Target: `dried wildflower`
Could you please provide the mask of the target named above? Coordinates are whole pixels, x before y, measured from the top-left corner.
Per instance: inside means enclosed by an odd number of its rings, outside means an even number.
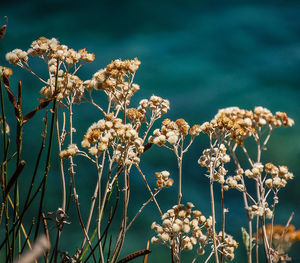
[[[59,41],[56,38],[48,39],[44,37],[40,37],[39,39],[32,42],[31,47],[27,52],[19,49],[16,49],[6,54],[6,60],[13,65],[17,65],[29,71],[42,81],[46,86],[43,87],[40,92],[44,97],[40,99],[42,101],[46,99],[51,99],[54,97],[59,100],[66,97],[73,96],[74,100],[71,101],[79,104],[85,89],[82,81],[75,74],[83,64],[94,60],[94,54],[87,53],[85,49],[77,51],[74,50],[65,45],[60,45]],[[46,62],[49,70],[49,79],[46,81],[34,74],[30,68],[28,61],[28,55],[33,56],[38,56]],[[58,82],[56,87],[56,76],[58,76]]]
[[[265,171],[267,175],[271,175],[271,178],[266,179],[265,183],[268,188],[282,188],[286,186],[287,181],[293,179],[294,177],[292,173],[290,173],[287,166],[280,166],[278,167],[271,163],[267,163],[265,166]]]
[[[102,119],[95,123],[91,125],[85,135],[81,144],[83,148],[88,148],[90,154],[92,155],[99,156],[111,146],[114,152],[113,155],[113,159],[117,162],[121,164],[129,165],[133,163],[139,163],[140,160],[139,157],[144,151],[143,140],[138,136],[138,132],[135,130],[131,124],[123,124],[122,120],[111,115],[107,115],[106,119]]]
[[[135,108],[128,108],[126,112],[126,117],[134,124],[135,124],[137,129],[139,129],[141,127],[141,123],[144,122],[146,122],[146,118],[145,114],[144,114],[137,109]]]
[[[0,66],[0,77],[5,76],[8,78],[9,77],[10,77],[13,73],[12,69],[2,66]]]
[[[274,225],[268,224],[266,227],[266,236],[269,241],[272,235],[272,244],[275,249],[273,252],[274,261],[278,263],[279,259],[283,259],[287,257],[287,253],[295,242],[299,242],[300,240],[300,230],[296,230],[294,225],[289,225],[286,229],[284,226],[280,225]],[[263,230],[260,228],[258,232],[258,238],[259,242],[263,242],[262,237],[263,239]],[[255,235],[257,238],[257,233]]]
[[[149,98],[151,99],[144,99],[139,102],[139,107],[137,108],[141,113],[146,114],[148,108],[151,112],[152,110],[152,116],[154,116],[157,118],[161,117],[162,115],[167,113],[167,112],[170,108],[170,104],[168,100],[155,95],[153,95]]]
[[[216,238],[217,246],[223,248],[223,254],[227,260],[232,260],[234,257],[234,249],[238,247],[238,243],[229,235],[221,232],[218,234],[213,235],[212,228],[212,217],[207,218],[203,216],[201,211],[197,210],[193,210],[194,206],[190,201],[185,206],[181,204],[173,206],[173,208],[168,210],[162,217],[162,225],[154,222],[151,227],[157,234],[157,236],[152,237],[151,242],[154,244],[163,244],[170,248],[178,259],[180,257],[180,253],[184,250],[192,250],[197,243],[198,245],[197,253],[200,255],[204,254],[205,248],[207,245],[212,244],[213,238]]]
[[[212,149],[205,149],[199,159],[198,162],[201,166],[206,167],[208,168],[209,174],[206,176],[210,177],[211,175],[211,180],[216,181],[222,184],[225,182],[224,178],[228,171],[224,168],[224,164],[229,162],[230,161],[230,157],[229,156],[226,152],[226,148],[224,144],[220,144],[219,147],[216,147]]]
[[[56,80],[53,78],[47,81],[51,81],[51,83],[40,90],[40,94],[44,96],[45,97],[40,100],[50,99],[54,97],[55,95],[56,99],[60,100],[65,97],[72,96],[75,98],[74,102],[76,103],[80,103],[80,99],[81,99],[84,93],[84,89],[83,82],[80,78],[75,75],[74,75],[67,73],[63,73],[63,75],[58,77],[57,86],[55,86]]]
[[[138,84],[133,83],[134,74],[138,69],[141,62],[136,58],[132,60],[127,60],[123,61],[119,59],[112,61],[105,69],[101,69],[93,75],[93,78],[87,83],[90,87],[89,90],[92,86],[96,90],[105,90],[109,94],[111,94],[112,101],[122,106],[129,105],[130,99],[140,88]]]
[[[190,127],[187,122],[183,119],[177,119],[175,122],[177,125],[179,131],[182,135],[186,136],[188,134]]]
[[[231,139],[235,140],[238,145],[243,145],[246,138],[254,135],[257,129],[261,129],[264,125],[269,125],[269,128],[274,128],[282,126],[286,127],[294,125],[294,121],[285,114],[287,113],[277,112],[274,115],[267,109],[259,106],[254,108],[254,111],[249,110],[241,109],[237,107],[232,107],[226,108],[219,110],[217,114],[210,122],[206,122],[201,125],[201,130],[205,133],[210,134],[214,137],[221,135],[225,136],[229,136]]]
[[[153,132],[153,136],[149,137],[149,142],[152,143],[159,145],[157,146],[162,146],[167,142],[171,145],[175,147],[179,142],[183,140],[182,136],[183,137],[184,137],[189,134],[190,127],[188,123],[183,119],[178,119],[174,122],[169,119],[165,119],[162,123],[162,125],[161,129],[157,129]],[[200,134],[200,126],[198,125],[194,125],[190,134],[192,138]]]
[[[23,62],[27,62],[28,60],[28,56],[27,52],[24,51],[20,49],[14,49],[14,50],[6,54],[6,59],[10,64],[17,65],[22,65]]]
[[[163,171],[161,172],[157,172],[156,171],[155,176],[157,179],[156,184],[158,188],[169,187],[173,185],[174,181],[172,178],[169,178],[170,173],[167,171]]]
[[[197,125],[195,125],[190,129],[189,134],[194,137],[199,136],[199,135],[201,131],[201,126],[196,124]]]
[[[266,215],[267,218],[271,218],[273,214],[271,210],[269,209],[268,204],[269,203],[264,202],[264,203],[252,205],[249,209],[250,214],[254,217],[255,216],[260,216]]]
[[[233,260],[234,258],[234,251],[238,246],[238,242],[235,241],[232,236],[226,233],[219,232],[218,236],[217,234],[218,243],[220,243],[223,248],[222,252],[226,259],[229,260]]]
[[[151,228],[158,233],[157,237],[152,237],[152,243],[158,244],[161,243],[168,246],[170,249],[174,249],[175,253],[179,253],[183,250],[192,250],[194,245],[196,245],[198,242],[201,247],[206,245],[206,238],[202,237],[206,235],[202,232],[206,230],[205,224],[207,219],[201,218],[202,213],[198,210],[191,211],[194,206],[190,201],[186,206],[182,205],[176,205],[172,207],[174,208],[168,210],[162,217],[162,225],[160,225],[155,222],[153,223]]]
[[[92,53],[88,53],[85,48],[78,51],[78,52],[80,55],[81,60],[85,60],[87,62],[91,62],[95,60],[95,55]]]
[[[64,158],[67,159],[67,158],[75,156],[78,151],[79,151],[77,146],[76,144],[73,144],[69,145],[67,149],[61,151],[60,154],[60,158]]]

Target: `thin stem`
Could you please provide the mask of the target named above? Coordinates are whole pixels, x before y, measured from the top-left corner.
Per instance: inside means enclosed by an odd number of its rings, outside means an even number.
[[[77,190],[76,192],[75,179],[74,175],[75,173],[73,167],[74,166],[73,161],[74,160],[70,160],[72,165],[70,169],[72,170],[70,170],[72,181],[72,189],[73,187],[74,200],[78,217],[82,231],[83,231],[84,235],[88,242],[88,244],[91,250],[92,250],[92,246],[84,225],[83,222],[80,210],[79,204]],[[96,259],[94,253],[92,254],[94,262],[96,262]],[[71,156],[70,159],[72,159]],[[81,254],[81,251],[80,252]]]
[[[270,246],[272,243],[273,234],[274,218],[275,212],[276,202],[278,190],[277,189],[275,193],[274,194],[273,200],[274,199],[272,214],[271,223],[270,239],[269,242]]]
[[[3,132],[3,163],[1,166],[1,185],[2,189],[4,206],[5,214],[5,222],[6,244],[6,259],[10,259],[12,263],[13,257],[11,251],[9,231],[9,220],[8,205],[7,196],[5,196],[5,191],[7,183],[7,162],[8,146],[7,133],[6,135],[7,128],[6,117],[4,105],[3,92],[3,80],[1,76],[0,81],[0,85],[1,107],[2,112]]]
[[[246,148],[244,147],[246,146],[242,146],[243,152],[244,152],[246,156],[248,161],[253,168],[253,162],[250,157],[248,153]]]
[[[34,237],[35,241],[38,235],[41,217],[42,209],[43,204],[46,190],[46,184],[48,175],[50,168],[50,163],[51,153],[53,141],[53,137],[55,121],[55,113],[57,109],[56,107],[57,101],[55,98],[53,102],[52,113],[51,123],[50,132],[49,143],[47,155],[46,159],[46,163],[44,173],[44,178],[43,183],[41,196],[39,208],[38,212],[36,229]],[[59,62],[57,59],[57,71],[55,81],[55,90],[57,89],[58,83],[58,76]]]
[[[212,221],[213,239],[213,244],[215,256],[216,263],[220,262],[219,261],[217,247],[216,242],[216,238],[215,233],[216,235],[215,228],[215,223],[216,225],[215,216],[215,208],[214,197],[213,184],[213,180],[211,176],[210,183],[210,191],[211,201],[212,217]]]
[[[62,192],[62,205],[61,207],[64,212],[66,208],[66,187],[64,171],[63,163],[63,159],[61,157],[60,159],[60,170],[61,174]],[[56,117],[56,125],[57,137],[59,153],[60,154],[62,150],[62,147],[60,138],[59,133],[60,135],[59,126],[59,122],[57,116]]]
[[[163,189],[161,188],[155,192],[154,195],[149,198],[141,207],[137,213],[132,220],[131,220],[126,229],[127,232],[131,226],[136,219],[142,211],[153,199],[153,197],[154,197]]]
[[[224,198],[224,191],[223,187],[224,187],[222,183],[221,188],[221,196],[222,212],[222,242],[224,242],[225,236],[225,215]],[[222,245],[222,252],[220,258],[220,262],[222,263],[223,261],[223,256],[224,248]]]
[[[276,245],[275,250],[277,250],[281,243],[283,239],[285,234],[286,234],[288,227],[289,226],[292,219],[294,215],[294,212],[292,212],[285,226],[284,230],[281,235],[278,244],[277,242],[277,247]]]
[[[121,228],[117,239],[115,248],[113,252],[113,255],[111,259],[111,262],[115,262],[118,258],[122,248],[124,241],[126,233],[127,216],[127,212],[128,208],[130,191],[129,176],[129,171],[127,171],[131,168],[125,168],[124,171],[124,194],[123,217],[121,225]]]
[[[78,196],[76,188],[75,179],[75,174],[74,167],[75,165],[73,161],[73,157],[71,155],[70,158],[70,165],[69,172],[71,176],[72,180],[72,184],[74,199],[75,204],[78,217],[80,224],[81,227],[84,234],[84,236],[87,240],[90,248],[92,251],[92,246],[85,227],[83,223],[79,205]],[[69,105],[69,113],[70,115],[69,120],[70,124],[70,144],[73,144],[73,117],[72,104],[72,100]],[[93,253],[93,259],[95,263],[96,261],[96,259],[94,254]]]
[[[17,232],[20,227],[23,217],[26,211],[34,199],[41,188],[43,181],[42,182],[39,186],[37,190],[31,199],[30,198],[31,193],[34,185],[34,183],[38,169],[40,162],[41,157],[43,149],[45,148],[45,143],[47,127],[47,119],[46,117],[45,124],[45,128],[42,136],[43,138],[40,150],[38,156],[35,166],[35,167],[31,182],[26,199],[23,210],[21,214],[13,225],[14,228],[16,224],[17,226]],[[0,246],[0,251],[3,245],[3,241]],[[11,233],[13,229],[12,228],[9,232],[9,234]],[[5,242],[6,238],[4,241]]]
[[[181,203],[182,193],[182,168],[183,152],[184,154],[183,150],[184,136],[181,136],[180,153],[181,154],[179,154],[177,146],[175,147],[174,145],[174,151],[176,155],[177,159],[178,167],[178,197],[177,204],[179,205]]]
[[[86,229],[87,233],[88,233],[92,217],[95,205],[96,200],[98,195],[98,188],[100,187],[101,179],[104,167],[105,157],[105,152],[102,157],[102,163],[100,166],[100,170],[98,163],[96,163],[97,167],[98,178],[97,183],[95,188],[94,193],[91,199],[92,201],[90,210],[88,220],[86,225]],[[84,238],[84,239],[81,246],[81,250],[82,250],[85,244],[86,240],[86,238]]]
[[[98,194],[99,198],[98,203],[98,212],[100,211],[101,205],[101,180],[103,168],[103,165],[100,170],[101,170],[100,174],[98,170],[98,180],[97,184],[99,185],[98,190]],[[97,227],[98,240],[100,240],[101,240],[101,227],[100,229],[101,223],[101,218],[98,218]],[[103,248],[102,245],[101,241],[100,241],[99,246],[99,252],[101,260],[101,262],[104,262]],[[105,152],[103,155],[103,163],[104,165],[105,157]],[[97,169],[99,169],[99,167],[97,164]]]
[[[66,208],[66,188],[64,170],[63,164],[63,160],[61,157],[59,161],[60,165],[60,171],[62,187],[62,207],[61,207],[64,214],[65,214]],[[62,232],[63,226],[64,224],[63,223],[58,226],[57,238],[56,239],[54,253],[54,262],[57,262],[57,252],[60,239]],[[62,149],[60,134],[58,117],[57,116],[57,110],[55,113],[56,125],[56,129],[58,146],[59,154],[61,153]],[[62,218],[62,222],[64,221]]]
[[[20,67],[24,69],[30,73],[38,79],[43,83],[48,86],[49,84],[48,82],[44,80],[31,70],[31,69],[27,63],[25,63],[26,66],[23,65],[25,64],[18,64]],[[57,64],[59,64],[58,61]]]
[[[90,98],[91,100],[90,99],[91,104],[95,106],[97,108],[102,112],[105,117],[106,113],[99,105],[98,105],[94,102],[92,98]]]
[[[248,203],[247,194],[250,196],[247,192],[245,183],[244,178],[242,175],[241,181],[244,187],[243,195],[243,199],[245,207],[246,213],[247,211],[248,223],[249,242],[248,255],[248,263],[252,263],[252,231],[252,215],[251,215]],[[227,142],[228,147],[230,151],[230,153],[233,158],[236,165],[238,169],[242,167],[241,166],[237,157],[235,153],[236,145],[238,144],[235,144],[234,148],[231,147],[230,142]]]
[[[256,238],[256,263],[259,263],[259,243],[258,236]],[[259,217],[257,217],[256,220],[256,230],[257,236],[259,232]]]
[[[263,242],[264,248],[266,259],[268,263],[272,263],[270,256],[270,251],[269,247],[270,248],[268,243],[266,231],[265,224],[265,220],[263,216],[261,217],[260,218],[262,224],[263,238]]]
[[[159,210],[159,212],[161,215],[162,217],[163,214],[157,201],[154,194],[153,193],[146,179],[146,178],[140,168],[139,165],[136,165],[136,166],[144,181],[148,189],[148,190],[150,193],[156,205],[158,210]]]
[[[264,150],[265,147],[268,142],[273,131],[273,128],[270,124],[269,126],[269,132],[263,143],[261,148]]]
[[[27,242],[29,249],[33,249],[32,248],[29,238],[28,240],[28,236],[23,224],[21,222],[21,228],[24,236],[27,240]],[[15,210],[14,204],[9,194],[8,195],[8,199],[13,210]],[[17,215],[18,217],[18,214],[16,211]]]
[[[214,251],[212,251],[204,263],[208,263],[208,262],[213,255],[214,253]]]

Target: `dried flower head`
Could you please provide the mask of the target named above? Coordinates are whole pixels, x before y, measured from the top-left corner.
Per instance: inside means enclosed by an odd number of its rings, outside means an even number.
[[[201,129],[204,133],[211,134],[214,138],[220,135],[227,136],[236,141],[238,145],[243,145],[244,141],[247,137],[252,136],[257,133],[256,131],[266,125],[271,129],[282,126],[286,127],[294,125],[294,121],[288,117],[286,113],[280,112],[276,112],[274,116],[268,109],[259,106],[254,108],[254,111],[249,110],[241,109],[237,107],[232,107],[220,109],[217,114],[210,122],[206,122],[201,125]]]
[[[8,68],[9,67],[0,66],[0,77],[5,76],[8,78],[9,77],[13,74],[13,73],[12,69]]]
[[[83,64],[93,61],[95,56],[89,53],[84,49],[77,51],[65,45],[61,45],[58,40],[54,38],[50,39],[41,36],[39,39],[32,42],[31,47],[27,52],[20,49],[16,49],[6,54],[6,60],[11,64],[20,66],[30,72],[43,82],[46,86],[42,88],[40,92],[44,97],[40,99],[42,101],[46,99],[51,99],[55,97],[56,99],[60,100],[65,97],[73,96],[75,100],[71,102],[79,103],[83,94],[85,87],[80,79],[75,74]],[[46,61],[49,71],[49,79],[46,81],[35,74],[31,69],[28,63],[29,58],[28,55],[41,58],[45,63]],[[56,83],[56,77],[58,77],[57,82],[57,86]]]
[[[205,149],[199,159],[198,162],[200,165],[207,168],[209,172],[207,176],[210,177],[211,180],[216,181],[222,184],[224,184],[225,180],[225,175],[227,174],[227,170],[224,168],[224,164],[229,162],[230,161],[230,157],[226,152],[226,148],[224,144],[220,144],[219,146],[211,149]]]
[[[85,135],[81,144],[83,148],[88,148],[90,154],[95,156],[99,156],[111,146],[113,151],[113,159],[117,162],[121,164],[129,165],[133,163],[139,163],[140,160],[139,157],[144,151],[143,140],[138,136],[138,132],[133,128],[131,124],[124,124],[120,118],[116,118],[112,115],[107,115],[106,119],[102,119],[95,123],[91,125]]]
[[[203,216],[201,211],[197,210],[193,210],[194,206],[190,201],[185,206],[181,204],[174,206],[165,213],[162,217],[162,223],[161,225],[153,221],[151,228],[157,233],[157,236],[152,237],[151,242],[154,244],[162,244],[168,247],[178,256],[182,250],[191,250],[198,244],[197,253],[200,255],[204,254],[206,246],[213,243],[213,239],[215,238],[218,247],[223,247],[223,253],[227,260],[232,260],[234,257],[234,250],[238,247],[238,243],[229,235],[225,233],[213,234],[212,227],[212,217],[207,218]]]
[[[130,99],[140,88],[138,84],[133,83],[134,74],[138,69],[141,63],[136,57],[135,59],[131,60],[125,60],[123,61],[119,59],[113,61],[107,65],[105,69],[101,69],[93,75],[93,77],[90,81],[86,83],[89,87],[90,91],[92,87],[96,90],[103,90],[111,96],[113,102],[120,105],[125,108],[125,105],[129,105]]]
[[[280,225],[273,225],[273,226],[270,224],[266,225],[266,235],[269,241],[272,235],[272,244],[275,249],[273,253],[274,259],[277,263],[280,258],[284,259],[283,258],[287,257],[287,253],[295,242],[299,242],[300,240],[300,230],[296,230],[294,225],[290,225],[287,227]],[[258,232],[258,238],[259,242],[263,242],[262,237],[263,239],[263,230],[260,228]],[[256,232],[255,237],[257,237],[257,233]]]
[[[170,174],[168,171],[164,171],[160,172],[157,172],[156,171],[155,176],[157,179],[156,184],[158,188],[169,187],[173,185],[174,181],[172,178],[169,178]]]
[[[67,149],[61,151],[59,157],[60,155],[60,159],[61,158],[69,159],[67,158],[72,157],[76,155],[79,150],[76,144],[73,144],[69,145]]]
[[[171,145],[175,147],[179,144],[178,143],[184,139],[184,137],[190,134],[192,138],[199,135],[200,133],[200,126],[198,125],[194,125],[191,130],[190,132],[190,127],[188,123],[183,119],[178,119],[174,122],[169,119],[166,119],[162,121],[162,125],[161,129],[157,129],[153,131],[153,136],[149,137],[149,142],[152,143],[156,144],[159,146],[161,146],[168,142]]]

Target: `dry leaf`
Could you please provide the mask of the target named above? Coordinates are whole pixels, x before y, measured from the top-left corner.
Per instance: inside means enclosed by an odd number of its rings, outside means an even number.
[[[6,19],[6,24],[1,27],[0,30],[0,39],[1,41],[4,37],[6,30],[8,22],[7,17],[5,17]]]

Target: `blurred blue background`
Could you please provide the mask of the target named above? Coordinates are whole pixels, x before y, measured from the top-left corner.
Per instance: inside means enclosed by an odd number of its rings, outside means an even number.
[[[300,1],[220,1],[173,0],[165,1],[103,1],[7,1],[1,4],[0,14],[1,24],[5,23],[4,16],[8,16],[8,26],[6,36],[0,43],[0,64],[6,66],[5,53],[15,48],[28,49],[32,41],[42,36],[58,38],[63,43],[75,49],[85,48],[96,55],[96,60],[80,70],[79,76],[83,79],[89,79],[95,71],[104,67],[113,60],[119,58],[124,59],[138,57],[142,64],[136,75],[135,82],[141,85],[141,89],[133,98],[133,105],[137,104],[140,99],[149,97],[153,94],[168,98],[171,104],[171,110],[166,117],[175,119],[183,117],[191,124],[202,123],[211,119],[219,108],[234,106],[251,109],[258,105],[269,108],[272,112],[285,111],[296,123],[294,127],[276,130],[271,138],[267,152],[263,155],[263,161],[287,165],[295,175],[294,181],[289,183],[281,192],[275,223],[285,224],[293,210],[295,214],[292,223],[300,228],[299,160],[300,154],[299,124],[300,120],[300,28]],[[206,215],[210,214],[208,181],[204,174],[204,170],[197,166],[197,161],[203,149],[208,146],[208,138],[204,135],[200,135],[184,158],[183,201],[191,201]],[[132,232],[128,234],[122,255],[124,256],[136,250],[144,248],[146,242],[154,233],[150,228],[151,222],[159,220],[159,214],[152,203],[136,222]],[[170,171],[176,181],[177,166],[175,158],[165,150],[156,147],[147,153],[142,167],[150,181],[154,184],[154,172],[166,169]],[[241,241],[240,227],[247,224],[240,193],[230,190],[224,198],[229,211],[226,230]],[[18,80],[22,79],[24,90],[24,112],[32,109],[37,103],[41,86],[37,80],[22,70],[15,67],[12,82],[16,86]],[[77,171],[77,185],[85,185],[79,191],[81,206],[86,217],[88,205],[95,183],[95,175],[88,162],[83,162]],[[29,163],[34,160],[40,145],[35,143],[39,139],[42,125],[38,117],[35,117],[31,126],[26,127],[23,157]],[[73,254],[82,236],[76,220],[75,209],[69,216],[73,224],[65,227],[65,233],[62,239],[61,249]],[[76,140],[81,141],[82,136],[91,123],[99,119],[98,113],[91,111],[91,107],[85,105],[75,113],[75,123],[77,131]],[[47,204],[53,211],[60,205],[60,182],[58,165],[54,162],[49,179]],[[149,196],[141,178],[136,174],[132,179],[137,187],[132,193],[131,218]],[[176,202],[176,188],[164,191],[158,198],[164,211]],[[151,245],[152,252],[148,262],[165,262],[169,258],[168,249]],[[236,257],[235,262],[245,262],[245,251],[241,242]],[[291,252],[294,262],[300,262],[299,244],[295,244]],[[39,73],[46,75],[46,66],[36,62],[32,67]],[[94,98],[100,103],[106,103],[102,96]],[[8,121],[13,122],[12,110]],[[28,177],[31,173],[30,168],[26,166]],[[183,262],[189,262],[188,256]]]

